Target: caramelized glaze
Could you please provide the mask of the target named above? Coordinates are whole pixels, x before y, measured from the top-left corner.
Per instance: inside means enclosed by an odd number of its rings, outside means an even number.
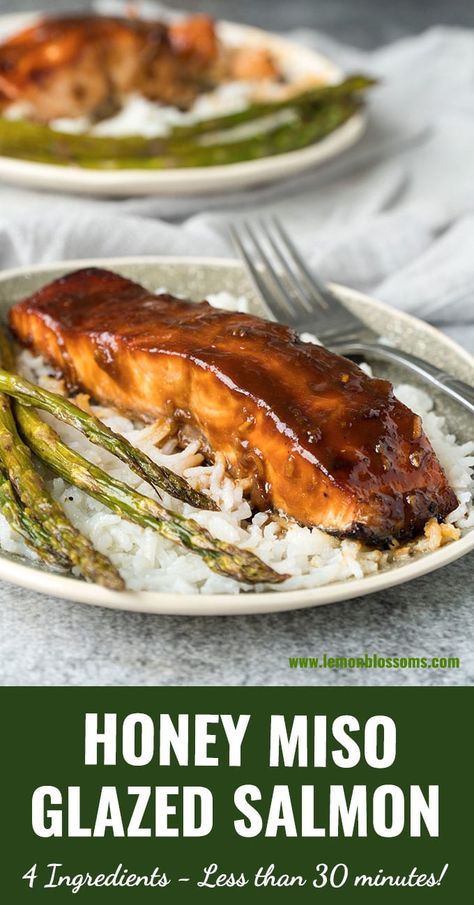
[[[16,306],[10,311],[10,324],[19,339],[47,358],[64,373],[70,386],[83,388],[99,400],[149,420],[164,415],[199,433],[208,449],[222,452],[235,476],[250,478],[252,503],[263,510],[271,506],[308,525],[315,525],[339,535],[353,536],[381,546],[393,538],[409,537],[419,532],[430,517],[444,518],[458,504],[418,418],[395,398],[389,381],[367,377],[355,364],[319,346],[302,342],[290,328],[249,315],[215,309],[206,302],[194,303],[167,295],[154,295],[132,281],[105,270],[89,268],[56,280]]]

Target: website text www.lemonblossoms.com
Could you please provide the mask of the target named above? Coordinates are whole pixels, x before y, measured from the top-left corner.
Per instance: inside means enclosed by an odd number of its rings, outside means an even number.
[[[431,669],[447,670],[460,668],[461,664],[460,658],[453,656],[382,656],[378,654],[364,654],[356,656],[331,656],[325,653],[321,656],[293,657],[287,658],[290,669],[386,669],[390,670]]]

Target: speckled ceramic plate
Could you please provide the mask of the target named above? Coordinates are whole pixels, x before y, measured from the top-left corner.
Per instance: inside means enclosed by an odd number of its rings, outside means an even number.
[[[408,563],[361,579],[352,579],[309,590],[223,595],[176,594],[152,592],[113,592],[77,579],[52,573],[18,557],[0,556],[0,577],[24,587],[52,595],[85,603],[152,613],[191,615],[226,615],[280,611],[331,603],[356,597],[402,583],[452,562],[474,548],[474,528],[460,539],[432,553],[414,558]],[[256,313],[263,313],[242,266],[238,262],[219,259],[163,258],[133,258],[127,259],[64,262],[60,264],[0,273],[0,310],[3,316],[11,305],[56,277],[73,269],[93,264],[108,267],[141,282],[152,290],[162,287],[197,300],[221,290],[247,297]],[[408,351],[436,362],[442,367],[474,385],[474,359],[465,351],[429,325],[356,292],[343,287],[335,287],[345,303],[375,329]],[[443,396],[436,399],[437,408],[447,417],[449,426],[461,440],[472,439],[474,432],[473,420],[460,407]],[[382,376],[401,377],[387,372],[379,362],[374,370]],[[411,374],[407,380],[414,382]]]
[[[240,189],[253,185],[273,182],[320,164],[342,152],[359,140],[364,130],[366,118],[364,113],[358,112],[326,138],[304,149],[257,160],[215,167],[159,170],[92,170],[74,166],[66,167],[0,157],[0,180],[28,187],[57,191],[111,196],[208,194]],[[221,21],[218,30],[223,40],[267,47],[282,61],[296,61],[329,81],[337,81],[344,75],[336,65],[318,53],[257,28]],[[0,17],[0,39],[19,30],[32,20],[32,15],[19,14]]]

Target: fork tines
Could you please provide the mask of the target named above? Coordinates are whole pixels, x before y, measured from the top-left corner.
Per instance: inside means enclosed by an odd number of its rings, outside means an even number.
[[[287,231],[275,215],[267,219],[259,218],[252,222],[243,219],[238,228],[234,223],[230,228],[230,233],[235,245],[264,301],[276,320],[286,322],[301,331],[315,332],[321,338],[336,339],[338,335],[346,333],[349,326],[352,330],[359,329],[363,325],[319,278],[311,272]]]
[[[277,320],[287,320],[297,313],[306,317],[311,314],[314,304],[309,297],[308,288],[305,284],[305,266],[298,254],[294,255],[288,253],[289,247],[289,238],[275,217],[267,222],[261,218],[253,224],[248,221],[242,221],[240,231],[234,224],[230,228],[231,236],[268,308]],[[325,302],[321,298],[321,305],[325,307]]]

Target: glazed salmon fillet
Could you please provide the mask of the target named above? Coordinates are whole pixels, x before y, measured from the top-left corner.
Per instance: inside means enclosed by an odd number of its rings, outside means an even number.
[[[355,364],[319,346],[304,342],[289,328],[251,315],[215,309],[206,302],[194,303],[165,294],[155,295],[136,283],[108,270],[88,268],[57,279],[10,309],[10,326],[19,341],[42,355],[62,373],[71,389],[85,389],[94,399],[146,420],[167,417],[184,437],[199,436],[210,459],[217,450],[224,455],[233,476],[247,479],[254,508],[278,510],[305,525],[317,526],[335,535],[360,538],[369,544],[382,547],[395,538],[408,538],[419,533],[433,516],[441,520],[457,506],[457,499],[422,428],[420,418],[395,398],[390,382],[365,375]]]
[[[198,14],[167,23],[152,20],[86,14],[43,18],[0,43],[0,110],[7,110],[11,104],[22,104],[26,117],[46,123],[53,119],[86,116],[99,120],[116,112],[126,96],[136,92],[149,100],[187,109],[200,93],[210,90],[224,79],[257,81],[280,78],[279,68],[266,48],[248,46],[227,48],[219,41],[215,24],[209,16]]]
[[[196,15],[169,25],[132,18],[83,15],[45,18],[21,31],[0,44],[0,109],[14,102],[26,104],[32,118],[45,122],[55,118],[88,115],[99,118],[114,111],[122,97],[132,92],[138,92],[149,99],[185,107],[213,80],[212,68],[218,57],[218,43],[213,21],[205,15]]]

